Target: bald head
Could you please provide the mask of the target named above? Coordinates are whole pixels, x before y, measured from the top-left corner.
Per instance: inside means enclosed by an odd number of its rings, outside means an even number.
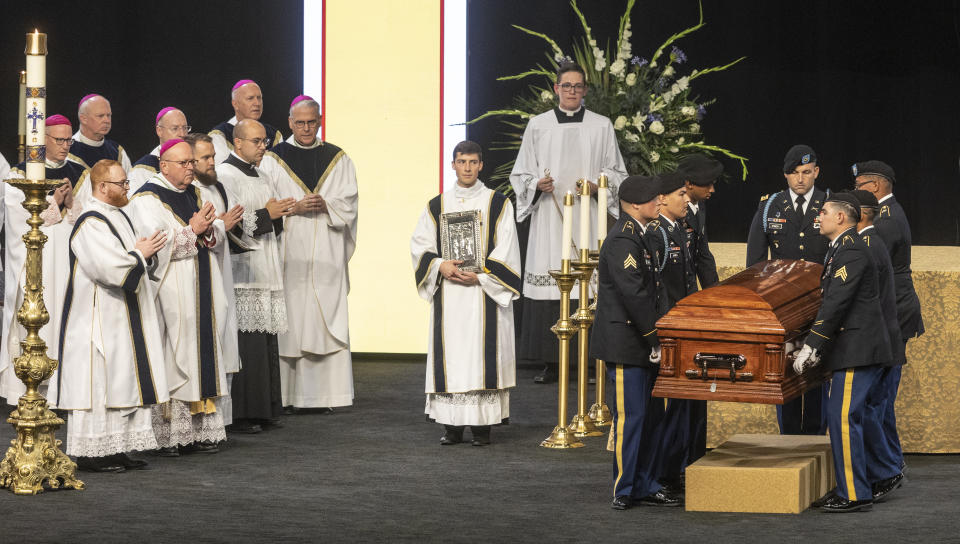
[[[160,144],[175,138],[184,138],[190,130],[184,113],[178,109],[172,109],[157,120],[156,131]]]
[[[254,164],[259,164],[269,144],[267,140],[264,126],[258,121],[250,119],[246,119],[237,123],[234,129],[234,151],[240,158],[249,163]]]
[[[79,106],[78,115],[80,123],[80,130],[83,135],[95,141],[102,141],[110,131],[112,126],[112,113],[110,102],[104,97],[97,95],[86,100]]]
[[[258,84],[250,82],[233,89],[231,96],[231,102],[238,120],[250,119],[257,120],[261,117],[262,113],[263,101],[261,90]]]

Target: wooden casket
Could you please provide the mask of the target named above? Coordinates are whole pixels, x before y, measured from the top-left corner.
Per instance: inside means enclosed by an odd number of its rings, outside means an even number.
[[[792,367],[793,358],[788,345],[800,346],[819,310],[821,297],[820,284],[822,265],[800,260],[777,260],[760,262],[716,285],[685,297],[656,323],[662,348],[662,360],[653,392],[653,396],[705,400],[781,404],[822,383],[828,376],[822,364],[809,369],[797,376]]]

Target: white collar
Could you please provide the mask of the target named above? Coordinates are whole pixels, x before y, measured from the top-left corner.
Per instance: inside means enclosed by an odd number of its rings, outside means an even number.
[[[558,105],[558,109],[562,112],[565,113],[568,117],[572,117],[582,109],[584,108],[581,104],[576,110],[567,110]]]
[[[477,196],[481,193],[484,186],[483,182],[478,178],[476,182],[470,187],[464,187],[459,185],[459,182],[455,183],[454,188],[454,195],[458,198],[472,198]]]
[[[877,203],[881,203],[893,197],[893,193],[892,192],[877,201],[879,202]]]
[[[55,163],[49,159],[45,159],[45,167],[48,168],[54,169],[61,168],[66,165],[67,160],[65,159],[59,163]]]
[[[290,135],[286,140],[286,142],[298,148],[303,149],[313,149],[322,145],[322,143],[319,137],[315,139],[314,143],[309,146],[303,146],[297,142],[294,135]]]
[[[692,203],[688,203],[688,205],[695,215],[699,212],[699,203],[695,204],[691,202]]]
[[[858,234],[862,234],[867,231],[875,227],[872,224],[871,225],[864,227],[862,230],[858,231]]]
[[[107,211],[119,210],[120,208],[99,199],[92,195],[89,199],[91,206],[101,207]]]
[[[670,225],[668,226],[675,227],[677,222],[673,221],[664,215],[662,213],[660,217],[664,220]]]
[[[186,189],[180,189],[176,188],[173,184],[166,179],[162,173],[158,172],[154,177],[154,179],[158,179],[160,182],[159,184],[170,190],[174,191],[178,193],[183,193]]]
[[[99,147],[103,145],[106,141],[106,137],[99,141],[93,140],[89,138],[82,134],[82,131],[78,129],[78,131],[74,134],[73,139],[84,144],[95,147]]]
[[[230,125],[236,125],[238,122],[236,115],[230,118],[232,119],[227,120]]]
[[[158,144],[149,154],[157,157],[159,157],[159,151],[161,146],[159,145]]]

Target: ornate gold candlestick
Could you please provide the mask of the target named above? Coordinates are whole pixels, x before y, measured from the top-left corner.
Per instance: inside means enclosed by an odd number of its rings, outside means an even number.
[[[597,428],[589,417],[587,404],[588,388],[589,329],[593,321],[593,314],[589,307],[589,286],[593,271],[596,265],[589,259],[589,249],[580,249],[580,260],[571,263],[573,267],[579,274],[580,288],[578,310],[571,318],[577,325],[579,329],[578,348],[578,368],[577,413],[570,422],[568,429],[578,437],[599,436],[604,433]]]
[[[76,464],[59,449],[62,441],[55,439],[55,431],[66,422],[49,410],[46,399],[38,392],[39,385],[51,376],[59,363],[47,356],[47,346],[38,333],[50,319],[42,297],[42,249],[48,237],[38,228],[44,223],[39,214],[47,208],[46,194],[63,182],[53,180],[6,180],[11,185],[23,191],[25,198],[23,205],[31,214],[27,222],[31,228],[22,238],[27,249],[24,300],[17,313],[17,320],[28,331],[21,343],[21,355],[14,360],[15,375],[26,385],[26,391],[7,421],[15,427],[17,434],[0,465],[0,487],[10,488],[17,495],[30,495],[42,492],[44,482],[52,488],[65,488],[84,489],[84,483],[76,478]],[[7,286],[14,289],[18,286]]]
[[[556,281],[561,293],[561,308],[559,320],[551,329],[557,336],[559,340],[559,365],[558,388],[559,392],[558,407],[558,424],[547,438],[541,442],[540,446],[557,449],[567,449],[585,446],[566,426],[567,416],[567,402],[569,382],[569,343],[571,338],[577,331],[577,327],[570,318],[570,293],[580,273],[570,270],[570,260],[562,260],[562,270],[554,270],[548,271]]]
[[[611,425],[612,421],[612,415],[608,406],[605,401],[605,362],[597,358],[595,367],[596,369],[596,387],[595,391],[596,397],[595,403],[591,406],[588,412],[588,416],[593,422],[595,426],[601,427]],[[593,262],[594,267],[598,266],[599,251],[594,252],[591,250],[590,257]],[[589,307],[595,316],[597,304],[597,297]],[[598,240],[598,247],[602,247],[603,240]]]

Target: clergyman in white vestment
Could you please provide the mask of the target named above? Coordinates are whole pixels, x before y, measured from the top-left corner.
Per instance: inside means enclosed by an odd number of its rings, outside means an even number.
[[[125,452],[157,448],[151,420],[151,405],[169,400],[154,289],[146,274],[157,264],[153,256],[166,243],[166,232],[157,230],[148,237],[140,237],[122,208],[127,204],[127,177],[120,163],[102,159],[89,171],[92,195],[74,226],[70,239],[70,264],[68,285],[59,330],[60,364],[51,381],[49,394],[58,408],[68,410],[66,454],[76,456],[79,469],[98,472],[115,472],[147,466],[145,461],[131,459]]]
[[[131,168],[131,162],[122,145],[106,137],[112,129],[112,110],[109,100],[98,94],[88,94],[80,100],[78,108],[79,129],[73,136],[74,141],[70,148],[69,160],[78,164],[88,171],[97,162],[102,159],[107,159],[119,161],[127,173]],[[86,174],[74,185],[74,193],[81,203],[86,202],[91,193]]]
[[[352,405],[354,394],[347,302],[349,287],[348,263],[356,247],[358,207],[358,190],[354,164],[341,148],[317,138],[320,125],[319,105],[311,97],[300,95],[291,104],[289,122],[293,135],[267,152],[259,167],[274,179],[278,198],[293,198],[297,200],[293,214],[285,218],[282,245],[285,292],[290,329],[279,337],[281,379],[283,404],[287,408],[330,408]]]
[[[627,175],[611,120],[585,109],[581,102],[587,91],[585,76],[581,66],[570,63],[561,65],[554,88],[559,98],[558,107],[532,118],[525,129],[517,158],[509,179],[516,195],[518,221],[530,220],[530,227],[523,274],[523,293],[518,351],[518,358],[545,362],[549,364],[535,381],[543,384],[556,379],[551,364],[558,361],[558,343],[550,328],[559,317],[559,289],[547,271],[560,268],[562,249],[561,239],[562,231],[561,201],[566,191],[576,192],[576,182],[581,179],[589,181],[592,194],[596,194],[596,182],[600,174],[606,174],[610,193],[606,212],[617,218],[619,214],[617,187]],[[590,199],[590,249],[597,250],[597,202]],[[579,232],[579,214],[574,214],[573,232]],[[575,289],[571,295],[575,300],[579,295]]]
[[[453,166],[459,180],[455,188],[432,199],[421,216],[411,241],[411,252],[418,292],[421,297],[431,301],[431,321],[426,369],[426,415],[446,427],[440,444],[449,445],[461,442],[465,426],[471,426],[473,445],[485,445],[490,443],[490,426],[499,424],[509,417],[509,389],[515,386],[515,367],[513,302],[519,297],[520,279],[520,258],[512,205],[504,195],[486,188],[478,178],[482,165],[482,152],[478,144],[466,140],[455,147]],[[442,251],[442,219],[445,214],[479,210],[481,243],[475,248],[478,262],[482,260],[482,270],[476,273],[461,269],[465,261],[451,259]]]
[[[217,164],[223,162],[234,148],[234,138],[233,131],[238,122],[245,119],[260,120],[263,112],[263,99],[261,89],[257,83],[248,79],[241,79],[234,84],[231,93],[231,105],[234,111],[234,117],[217,125],[208,133],[212,138],[215,149],[215,159]],[[269,140],[268,147],[283,140],[280,131],[268,124],[262,122]]]

